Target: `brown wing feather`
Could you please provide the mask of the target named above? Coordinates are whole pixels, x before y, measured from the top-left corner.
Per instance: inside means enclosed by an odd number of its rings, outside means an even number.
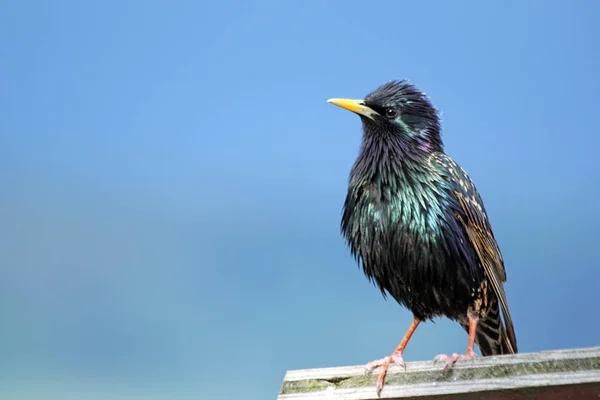
[[[462,193],[454,192],[454,193],[467,217],[465,224],[465,229],[470,240],[475,249],[484,268],[485,273],[491,284],[500,304],[505,323],[504,326],[508,341],[507,345],[512,353],[517,353],[517,344],[512,319],[508,308],[508,304],[503,283],[506,282],[506,274],[503,260],[499,248],[491,230],[490,225],[483,209],[479,204],[473,202],[471,198],[467,197]]]
[[[505,344],[512,353],[517,353],[517,343],[513,325],[503,284],[507,279],[503,259],[501,253],[494,236],[481,198],[473,183],[464,170],[449,157],[442,153],[436,153],[433,158],[448,172],[453,181],[450,192],[460,205],[463,216],[459,220],[464,227],[470,241],[476,251],[485,273],[498,299],[504,319],[504,330],[507,339]]]

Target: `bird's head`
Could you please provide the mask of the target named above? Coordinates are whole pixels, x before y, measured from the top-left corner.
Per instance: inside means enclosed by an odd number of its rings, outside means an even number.
[[[327,101],[359,115],[363,123],[364,139],[378,141],[395,142],[408,151],[422,151],[429,152],[440,151],[444,148],[441,140],[439,119],[437,111],[426,95],[406,80],[387,82],[369,94],[362,100],[338,99],[331,99]]]

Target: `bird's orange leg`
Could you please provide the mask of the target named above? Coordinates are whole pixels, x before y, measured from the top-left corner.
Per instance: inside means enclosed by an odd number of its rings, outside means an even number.
[[[396,364],[406,368],[402,355],[405,348],[414,332],[421,321],[415,317],[403,339],[395,350],[391,355],[378,360],[371,361],[366,366],[366,374],[371,373],[377,366],[382,368],[377,380],[377,393],[379,397],[383,387],[385,378],[389,364]]]
[[[474,344],[478,321],[478,316],[472,315],[469,311],[468,315],[469,321],[469,338],[467,351],[464,355],[455,353],[450,356],[443,354],[438,355],[434,359],[434,363],[440,361],[445,361],[446,363],[444,370],[445,371],[453,366],[457,360],[464,359],[469,359],[477,357],[477,355],[474,351]]]

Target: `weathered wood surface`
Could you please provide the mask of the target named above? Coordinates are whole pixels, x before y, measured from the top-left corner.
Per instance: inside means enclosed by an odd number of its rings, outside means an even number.
[[[443,373],[443,363],[434,365],[432,361],[407,363],[406,371],[398,366],[390,366],[381,398],[392,399],[417,399],[421,400],[442,399],[490,400],[519,399],[593,399],[600,400],[600,347],[594,348],[552,351],[480,358],[473,360],[459,360],[452,369]],[[278,400],[335,400],[339,399],[360,400],[377,399],[375,388],[378,369],[371,375],[364,375],[364,366],[350,366],[330,368],[287,371]]]

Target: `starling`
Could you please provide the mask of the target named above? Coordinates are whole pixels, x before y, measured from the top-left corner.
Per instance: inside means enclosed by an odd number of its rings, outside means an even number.
[[[402,353],[419,323],[443,316],[460,323],[469,334],[466,354],[438,355],[434,361],[445,361],[445,371],[458,360],[475,357],[474,342],[478,345],[482,356],[517,353],[517,343],[503,284],[507,280],[504,263],[480,195],[466,172],[444,152],[438,113],[426,95],[406,80],[387,82],[361,100],[332,99],[328,102],[358,114],[362,122],[363,131],[361,148],[350,174],[347,194],[343,208],[341,229],[352,254],[366,275],[381,291],[384,297],[390,296],[413,313],[414,319],[400,344],[390,356],[368,363],[366,367],[368,373],[381,366],[376,393],[380,395],[389,363],[404,366]]]

